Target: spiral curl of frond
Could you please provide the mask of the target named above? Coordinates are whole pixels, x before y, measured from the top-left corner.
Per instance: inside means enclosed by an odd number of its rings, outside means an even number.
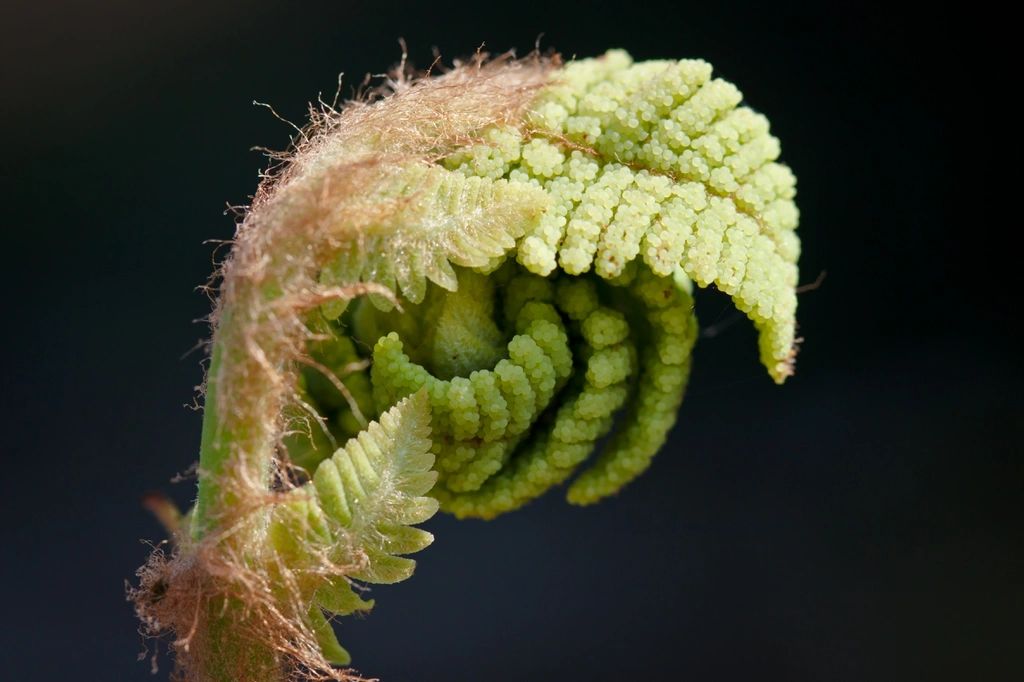
[[[368,610],[359,583],[389,583],[408,578],[415,565],[406,555],[427,547],[433,536],[415,527],[440,508],[459,517],[494,518],[566,482],[569,502],[587,505],[615,493],[647,469],[673,426],[685,390],[697,333],[692,284],[724,290],[758,328],[761,360],[776,383],[792,375],[795,352],[797,257],[795,182],[765,117],[741,105],[742,94],[701,60],[633,62],[625,52],[560,65],[558,59],[478,59],[437,77],[395,78],[381,97],[317,112],[285,164],[264,181],[223,268],[206,396],[197,504],[176,534],[181,544],[171,561],[154,555],[133,598],[150,632],[175,632],[184,680],[353,679],[333,666],[349,663],[327,617]]]
[[[347,312],[345,303],[322,310],[341,343],[362,346],[373,366],[354,381],[366,383],[359,406],[382,408],[424,387],[430,395],[439,481],[432,494],[453,514],[489,518],[517,507],[570,478],[625,411],[602,456],[569,487],[568,500],[583,505],[614,493],[646,468],[670,431],[685,388],[696,331],[689,281],[724,290],[759,328],[761,359],[778,383],[793,373],[798,242],[793,174],[776,160],[781,149],[764,116],[738,105],[742,96],[732,84],[711,77],[711,66],[700,60],[633,62],[624,52],[610,52],[601,58],[570,63],[554,76],[519,124],[487,127],[474,142],[447,154],[430,170],[417,170],[424,218],[372,239],[368,252],[351,246],[321,273],[324,282],[373,281],[395,289],[403,303],[400,314],[379,298]],[[532,207],[510,222],[508,206]],[[351,421],[351,411],[340,405],[333,419]]]

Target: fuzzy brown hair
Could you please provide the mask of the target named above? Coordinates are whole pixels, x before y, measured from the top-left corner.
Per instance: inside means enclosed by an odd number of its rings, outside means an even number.
[[[139,571],[140,585],[130,593],[147,634],[173,636],[178,680],[358,680],[351,672],[333,669],[321,652],[306,615],[303,571],[343,577],[355,568],[328,563],[298,569],[260,549],[266,515],[282,495],[270,483],[289,480],[278,455],[285,407],[294,399],[294,365],[303,358],[310,335],[303,314],[326,301],[368,293],[391,294],[372,284],[332,287],[320,285],[317,274],[340,248],[360,239],[366,230],[399,223],[416,199],[380,201],[378,192],[412,164],[432,164],[456,148],[474,142],[482,130],[495,124],[522,125],[525,112],[558,63],[558,57],[486,58],[480,55],[438,76],[393,74],[384,87],[341,108],[311,108],[311,123],[297,135],[293,148],[264,179],[237,229],[230,254],[219,270],[219,296],[212,318],[215,359],[207,380],[206,410],[216,410],[211,444],[227,452],[220,466],[198,474],[215,485],[216,494],[198,501],[190,532],[182,531],[170,556],[157,550]]]

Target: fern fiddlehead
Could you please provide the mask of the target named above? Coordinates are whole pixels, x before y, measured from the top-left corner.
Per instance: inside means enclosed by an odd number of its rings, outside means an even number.
[[[349,663],[325,616],[368,609],[356,586],[405,579],[415,566],[406,556],[428,546],[433,536],[414,527],[440,508],[461,517],[489,518],[514,509],[576,475],[566,490],[570,503],[589,504],[616,492],[647,468],[672,426],[685,389],[696,332],[691,283],[724,290],[758,327],[761,360],[779,384],[793,371],[798,252],[795,182],[764,117],[740,105],[741,93],[700,60],[634,62],[622,51],[562,66],[545,60],[476,62],[439,77],[394,82],[387,97],[318,113],[283,171],[265,184],[242,225],[224,272],[207,391],[197,504],[173,559],[150,561],[135,600],[151,627],[177,633],[186,671],[201,679],[345,678],[327,663]],[[598,441],[610,434],[599,456],[585,466]]]

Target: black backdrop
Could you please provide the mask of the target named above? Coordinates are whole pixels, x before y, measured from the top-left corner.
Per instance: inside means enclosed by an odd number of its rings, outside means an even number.
[[[703,56],[743,89],[749,104],[767,113],[799,180],[804,281],[828,270],[822,287],[801,297],[801,332],[807,339],[794,380],[778,389],[757,364],[754,334],[721,294],[705,292],[698,306],[703,323],[721,332],[699,342],[692,385],[677,428],[651,471],[614,500],[581,511],[553,495],[492,523],[431,520],[437,538],[410,582],[374,591],[379,605],[366,619],[344,621],[342,637],[362,671],[390,680],[830,680],[1021,679],[1024,632],[1020,360],[1001,256],[1009,247],[983,209],[993,204],[1012,219],[1016,193],[985,163],[1013,134],[1014,120],[984,83],[993,36],[975,34],[968,9],[955,18],[858,7],[825,9],[722,3],[658,8],[620,2],[529,9],[511,4],[384,6],[377,2],[285,3],[115,2],[34,3],[2,10],[2,55],[4,356],[0,677],[6,680],[152,680],[123,587],[162,531],[138,504],[143,492],[157,487],[188,503],[193,484],[169,482],[196,459],[200,414],[186,408],[201,377],[201,353],[188,351],[204,336],[208,300],[195,289],[211,270],[211,238],[228,239],[234,226],[224,206],[245,203],[264,161],[250,146],[284,147],[291,130],[250,101],[270,102],[284,117],[301,122],[307,100],[333,92],[339,70],[350,86],[398,61],[403,36],[415,64],[428,65],[433,45],[451,59],[477,48],[530,50],[537,39],[567,56],[589,56],[619,45],[639,58]]]

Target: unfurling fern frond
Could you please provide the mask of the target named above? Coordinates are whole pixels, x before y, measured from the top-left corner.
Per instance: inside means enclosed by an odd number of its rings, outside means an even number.
[[[414,165],[396,178],[394,184],[385,190],[383,199],[409,203],[409,209],[397,214],[394,222],[384,221],[362,232],[359,237],[341,249],[333,261],[320,272],[322,284],[347,284],[359,281],[373,281],[399,293],[412,303],[422,302],[428,280],[448,291],[457,289],[456,276],[451,264],[481,268],[502,258],[545,210],[549,202],[543,190],[525,184],[450,173],[439,167]],[[325,315],[335,318],[345,310],[344,301],[325,306]],[[376,298],[375,302],[382,307],[389,307],[387,299]]]
[[[417,394],[398,403],[318,466],[311,481],[291,491],[275,507],[268,538],[277,550],[286,554],[291,571],[309,567],[301,582],[302,597],[313,600],[308,614],[322,649],[330,662],[346,666],[351,659],[338,642],[323,612],[341,615],[372,608],[372,601],[363,601],[353,590],[349,579],[370,583],[395,583],[411,576],[416,562],[401,555],[419,552],[434,540],[429,532],[412,527],[429,519],[438,509],[437,500],[425,496],[438,478],[431,468],[434,458],[430,451],[430,415],[425,395]],[[344,575],[331,576],[316,570],[322,561],[344,568]]]
[[[347,678],[328,663],[348,663],[326,616],[369,609],[352,582],[385,583],[408,578],[415,564],[404,556],[430,544],[431,534],[412,527],[440,508],[457,516],[493,518],[567,482],[568,501],[585,505],[615,493],[646,469],[668,436],[684,393],[697,334],[692,283],[726,292],[759,329],[761,361],[779,384],[793,372],[797,273],[795,183],[764,117],[740,105],[741,94],[701,60],[634,62],[622,51],[602,56],[562,66],[553,59],[476,61],[438,77],[395,81],[390,95],[318,114],[284,170],[265,183],[241,226],[224,272],[207,387],[198,501],[176,558],[147,568],[142,586],[198,585],[201,605],[190,611],[161,596],[159,603],[138,592],[139,611],[155,631],[189,632],[198,611],[207,647],[184,646],[178,658],[196,679]],[[604,451],[586,464],[600,440]]]

